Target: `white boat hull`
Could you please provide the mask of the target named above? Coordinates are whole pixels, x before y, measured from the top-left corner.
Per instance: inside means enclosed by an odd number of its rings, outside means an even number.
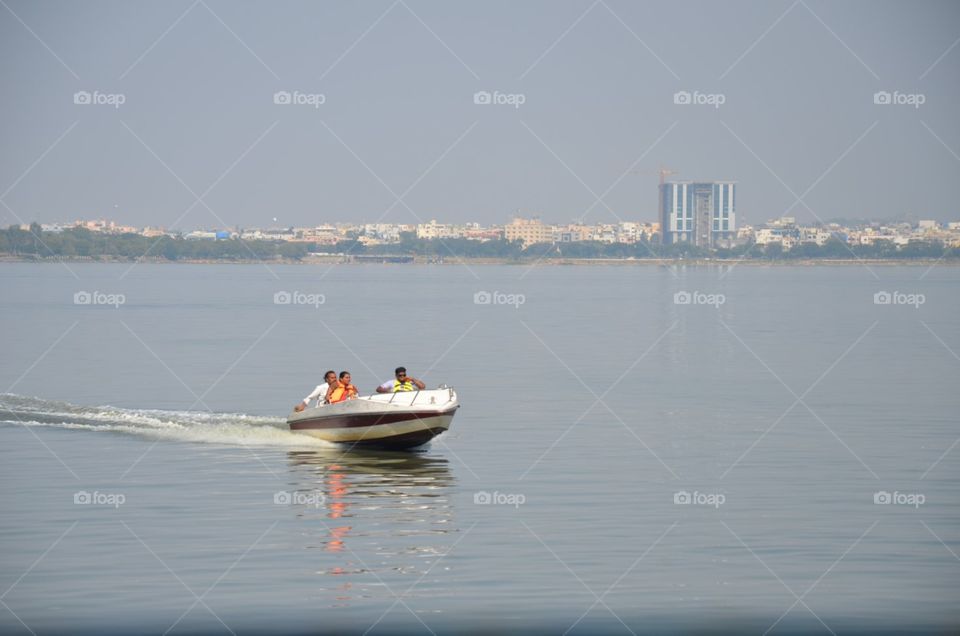
[[[343,402],[306,409],[300,413],[293,414],[287,419],[291,431],[312,436],[327,441],[360,447],[399,448],[411,448],[421,445],[449,429],[454,415],[459,406],[454,389],[440,389],[388,394],[377,394]]]

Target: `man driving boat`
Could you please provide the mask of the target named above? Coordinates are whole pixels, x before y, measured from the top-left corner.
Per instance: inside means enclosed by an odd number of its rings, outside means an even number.
[[[425,383],[417,379],[407,375],[406,368],[401,366],[395,369],[395,379],[384,383],[378,386],[376,390],[379,393],[391,393],[420,390],[424,390],[426,387]]]

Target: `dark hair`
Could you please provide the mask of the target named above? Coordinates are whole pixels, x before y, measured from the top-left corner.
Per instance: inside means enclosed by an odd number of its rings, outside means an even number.
[[[401,373],[401,372],[406,373],[406,368],[402,366],[395,368],[395,375]]]
[[[323,377],[325,378],[331,374],[332,374],[336,377],[337,373],[333,370],[327,370],[329,371],[325,372]]]
[[[342,371],[339,376],[340,379],[342,380],[344,376],[349,374],[349,371]]]

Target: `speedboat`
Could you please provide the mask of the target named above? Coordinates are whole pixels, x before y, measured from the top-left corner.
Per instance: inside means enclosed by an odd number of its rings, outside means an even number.
[[[448,429],[459,405],[456,392],[453,388],[442,386],[440,388],[415,391],[373,394],[332,404],[318,405],[290,415],[287,422],[292,432],[306,434],[330,442],[340,443],[353,447],[395,449],[411,448],[422,445]]]

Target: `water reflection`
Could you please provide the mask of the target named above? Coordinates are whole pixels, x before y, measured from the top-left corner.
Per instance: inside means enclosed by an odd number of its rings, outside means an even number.
[[[456,532],[452,503],[452,490],[455,480],[447,460],[420,452],[361,451],[346,453],[338,449],[287,451],[293,486],[298,492],[323,494],[318,504],[298,506],[297,514],[307,526],[305,548],[317,556],[311,561],[319,565],[318,574],[338,577],[337,586],[328,589],[332,606],[346,605],[360,597],[383,596],[382,586],[376,592],[355,586],[376,584],[376,578],[363,574],[372,571],[379,577],[397,574],[416,574],[426,569],[426,562],[442,555],[453,540],[446,535]]]

